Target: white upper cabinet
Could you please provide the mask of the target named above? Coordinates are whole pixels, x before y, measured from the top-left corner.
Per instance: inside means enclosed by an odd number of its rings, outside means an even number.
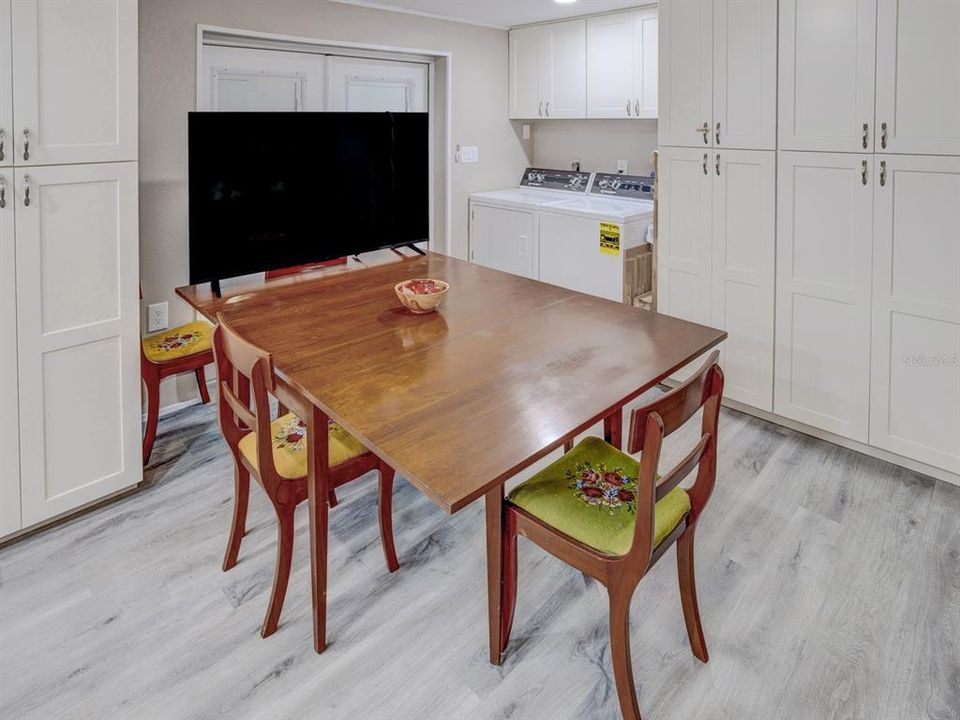
[[[11,7],[10,0],[0,0],[0,167],[12,165],[14,152],[12,144],[13,128],[13,104],[11,54]]]
[[[874,97],[877,0],[781,0],[779,20],[779,148],[785,150],[852,152],[872,151],[874,146]],[[915,42],[926,42],[919,37]]]
[[[534,118],[582,118],[586,116],[586,20],[577,20],[568,22],[522,28],[510,31],[510,48],[509,109],[511,118],[525,119]]]
[[[870,444],[960,474],[960,276],[960,157],[940,157],[876,155],[880,180],[875,185],[875,208],[872,365]]]
[[[509,93],[510,97],[509,110],[511,118],[531,118],[542,117],[543,110],[539,87],[540,79],[540,29],[536,27],[528,27],[509,31]]]
[[[710,148],[713,144],[712,119],[713,67],[713,3],[709,0],[665,0],[658,5],[659,19],[659,103],[658,136],[660,145]]]
[[[137,52],[137,3],[124,0],[15,0],[12,9],[12,39],[15,164],[35,165],[135,160],[137,156],[138,57]]]
[[[713,87],[712,131],[715,148],[772,149],[776,148],[777,58],[777,3],[767,0],[722,0],[714,4]]]
[[[960,155],[960,25],[960,3],[956,0],[880,0],[878,7],[877,30],[876,125],[874,146],[875,152]]]
[[[658,16],[655,7],[635,11],[587,18],[587,118],[656,118],[658,97]]]

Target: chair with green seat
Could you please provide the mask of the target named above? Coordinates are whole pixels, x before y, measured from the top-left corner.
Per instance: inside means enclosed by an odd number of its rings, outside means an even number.
[[[676,542],[681,602],[692,653],[705,663],[708,659],[697,603],[694,572],[694,535],[696,524],[712,492],[716,474],[717,426],[724,379],[714,351],[704,366],[686,382],[631,414],[628,451],[641,454],[638,460],[598,438],[587,437],[561,458],[509,492],[504,508],[500,629],[501,645],[494,661],[506,650],[514,617],[517,591],[517,535],[523,535],[550,553],[603,583],[609,592],[611,655],[620,706],[626,720],[639,720],[640,716],[631,666],[629,638],[629,604],[638,583],[659,558]],[[703,408],[700,440],[678,465],[662,476],[657,474],[662,440],[683,425]],[[688,490],[678,486],[697,467],[694,484]]]

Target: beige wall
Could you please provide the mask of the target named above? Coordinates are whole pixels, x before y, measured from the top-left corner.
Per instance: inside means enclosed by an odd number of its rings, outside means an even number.
[[[451,254],[465,258],[467,243],[467,196],[473,192],[512,186],[530,160],[533,143],[519,139],[520,126],[507,120],[507,31],[503,31],[317,0],[140,0],[139,24],[140,80],[140,246],[144,304],[168,300],[171,326],[192,320],[192,312],[174,294],[174,287],[188,282],[186,113],[196,107],[196,41],[197,23],[313,38],[427,49],[452,52],[453,96],[452,119],[452,144],[479,145],[480,163],[452,168],[452,221]],[[197,396],[191,377],[164,382],[160,404],[165,405]]]
[[[650,155],[657,146],[657,120],[557,120],[535,121],[532,130],[534,163],[537,167],[568,168],[573,157],[581,158],[582,169],[586,171],[616,172],[616,163],[620,158],[629,161],[629,174],[648,174],[652,169]]]

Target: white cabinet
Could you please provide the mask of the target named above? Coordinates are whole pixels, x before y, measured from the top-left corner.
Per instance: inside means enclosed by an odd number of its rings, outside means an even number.
[[[661,145],[763,149],[775,149],[776,108],[777,16],[776,3],[763,0],[664,0],[660,5],[660,105],[659,140]]]
[[[779,149],[786,150],[860,152],[873,149],[876,30],[877,0],[781,0],[779,22]]]
[[[513,209],[471,202],[469,239],[471,261],[491,268],[530,278],[538,277],[537,259],[538,255],[537,240],[537,212]]]
[[[960,206],[960,158],[880,155],[875,157],[882,180],[874,185],[875,200],[872,369],[870,444],[960,474]]]
[[[138,147],[137,132],[138,104],[137,3],[124,0],[15,0],[12,7],[12,42],[14,117],[14,144],[17,164],[30,165],[136,160]]]
[[[867,154],[812,153],[780,152],[778,158],[775,396],[775,413],[862,442],[867,442],[870,385],[871,263],[873,240],[873,155]]]
[[[25,527],[139,482],[141,468],[139,422],[140,411],[138,277],[138,179],[136,163],[32,167],[16,170],[16,248],[22,516]]]
[[[0,219],[0,538],[20,528],[20,489],[18,411],[18,383],[16,331],[16,280],[13,207],[13,170],[0,168]]]
[[[14,151],[12,142],[13,130],[13,101],[11,55],[11,5],[10,0],[0,0],[0,167],[12,165]]]
[[[715,152],[713,167],[712,218],[713,265],[712,270],[712,325],[729,333],[721,351],[725,380],[724,394],[729,398],[766,411],[773,410],[773,366],[775,271],[776,159],[774,151],[720,150]]]
[[[583,118],[586,114],[586,20],[576,20],[567,22],[511,30],[509,43],[510,51],[510,118]]]
[[[960,18],[960,3],[955,0],[881,0],[878,6],[877,29],[876,124],[874,148],[877,152],[960,155]]]
[[[656,8],[647,8],[642,10],[591,17],[587,19],[587,118],[656,118],[658,97],[658,16]]]

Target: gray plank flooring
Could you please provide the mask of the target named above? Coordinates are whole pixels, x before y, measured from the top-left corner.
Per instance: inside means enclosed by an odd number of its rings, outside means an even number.
[[[511,649],[502,668],[487,663],[483,515],[480,503],[449,518],[402,479],[395,490],[395,527],[401,570],[392,576],[385,572],[378,538],[373,475],[346,488],[331,515],[329,649],[320,657],[311,652],[306,515],[299,509],[294,568],[279,631],[266,641],[257,634],[272,580],[276,529],[270,506],[255,485],[240,563],[229,574],[219,570],[232,504],[231,462],[217,431],[212,406],[192,408],[163,420],[149,475],[155,487],[0,551],[0,718],[403,718],[416,719],[619,718],[609,658],[605,590],[521,539],[520,598]],[[960,489],[732,411],[723,411],[717,488],[697,532],[698,587],[711,662],[701,665],[689,652],[680,610],[673,550],[643,580],[632,603],[633,662],[641,707],[648,719],[960,718]],[[664,460],[678,459],[695,428],[672,440]]]

